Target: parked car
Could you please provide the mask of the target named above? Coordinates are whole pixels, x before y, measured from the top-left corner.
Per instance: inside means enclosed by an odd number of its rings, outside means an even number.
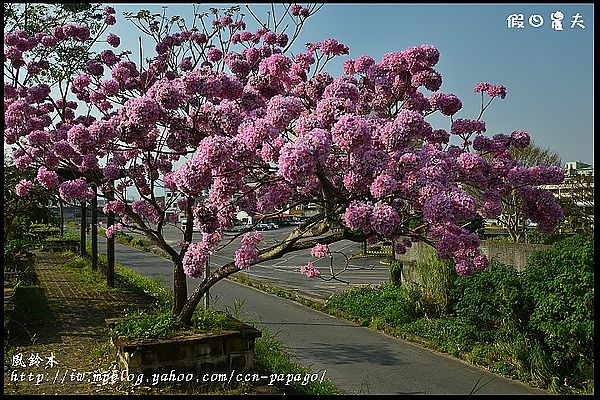
[[[268,228],[274,230],[279,228],[279,226],[277,224],[273,223],[268,223],[267,225],[270,227]]]
[[[262,231],[269,230],[271,229],[269,225],[264,223],[260,223],[256,225],[255,228],[258,231]]]

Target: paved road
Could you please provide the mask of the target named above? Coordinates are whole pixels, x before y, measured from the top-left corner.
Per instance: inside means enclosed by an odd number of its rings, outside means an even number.
[[[516,381],[512,381],[469,365],[455,359],[332,317],[297,304],[229,281],[223,280],[213,287],[213,306],[217,309],[234,309],[236,304],[242,304],[240,317],[245,321],[256,324],[259,329],[266,327],[288,346],[299,363],[315,372],[326,370],[326,375],[338,388],[350,394],[468,394],[480,378],[478,394],[547,394]],[[168,260],[125,246],[116,244],[116,259],[142,275],[165,277],[167,287],[172,287],[172,273]],[[100,249],[105,250],[105,238],[99,238]],[[188,288],[192,289],[196,282],[188,278]]]
[[[330,264],[330,259],[316,259],[310,255],[309,249],[288,254],[280,259],[258,264],[243,272],[246,276],[292,291],[297,291],[313,297],[326,299],[336,292],[343,290],[351,286],[369,284],[376,285],[389,281],[388,267],[379,263],[381,257],[364,258],[351,260],[346,271],[337,276],[342,282],[331,279]],[[330,250],[334,253],[332,263],[336,274],[346,265],[346,260],[342,253],[348,256],[359,252],[363,249],[360,244],[345,240],[330,245]],[[238,238],[210,257],[211,268],[215,269],[233,260],[235,252],[240,246],[241,238]],[[293,227],[285,227],[275,230],[262,232],[263,238],[258,247],[266,247],[284,239],[291,231]],[[311,260],[314,266],[320,270],[323,279],[316,279],[312,280],[300,273],[300,267]],[[175,227],[167,226],[163,232],[166,242],[172,245],[182,241],[182,232]],[[201,234],[196,232],[193,237],[193,241],[199,241]]]

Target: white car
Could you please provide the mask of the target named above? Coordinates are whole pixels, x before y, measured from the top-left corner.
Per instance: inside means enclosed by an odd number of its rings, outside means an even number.
[[[182,222],[182,228],[185,232],[187,224],[187,220],[185,218]],[[194,226],[192,230],[194,231],[192,232],[199,232],[199,229],[198,229]]]

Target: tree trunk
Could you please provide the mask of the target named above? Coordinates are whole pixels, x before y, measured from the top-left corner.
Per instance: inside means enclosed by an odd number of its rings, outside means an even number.
[[[208,293],[209,290],[214,284],[240,270],[239,269],[234,262],[230,262],[216,271],[209,277],[204,279],[192,293],[185,303],[180,312],[174,315],[178,315],[180,320],[185,324],[189,324],[193,314],[203,296]]]
[[[181,313],[187,300],[187,287],[186,276],[184,272],[182,262],[183,258],[183,254],[178,258],[174,258],[174,293],[173,314],[178,315]],[[194,204],[194,199],[188,196],[185,210],[186,222],[186,228],[184,234],[184,243],[191,243],[193,239],[193,217],[192,208]],[[190,321],[191,319],[191,313],[190,315]]]
[[[62,236],[64,233],[64,207],[62,199],[59,197],[58,203],[59,201],[59,207],[60,225],[59,224],[60,231],[60,235]]]
[[[173,315],[179,315],[182,311],[187,300],[187,283],[186,276],[184,272],[182,263],[182,259],[178,259],[180,260],[174,261],[174,294],[173,311]],[[191,314],[190,319],[191,321]]]

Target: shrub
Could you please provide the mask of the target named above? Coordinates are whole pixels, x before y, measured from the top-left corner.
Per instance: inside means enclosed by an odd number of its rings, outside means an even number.
[[[240,327],[240,322],[235,320],[228,316],[225,312],[201,309],[197,310],[194,314],[190,326],[184,325],[180,320],[173,316],[167,308],[163,308],[152,312],[145,312],[143,311],[118,319],[112,331],[113,336],[125,339],[158,339],[171,337],[185,329],[190,329],[198,333],[203,332],[234,329]]]
[[[449,293],[452,283],[452,279],[456,274],[454,267],[454,263],[450,260],[441,259],[433,247],[427,245],[424,249],[425,257],[417,262],[416,267],[417,272],[421,279],[422,284],[421,288],[429,314],[436,315],[446,314],[450,309]]]
[[[389,269],[390,279],[390,284],[395,287],[400,287],[402,284],[402,275],[403,263],[399,261],[395,260],[395,261],[391,262]]]
[[[341,311],[354,317],[358,317],[366,320],[369,322],[377,318],[379,323],[385,323],[395,327],[413,321],[423,314],[423,305],[421,292],[415,288],[409,288],[403,287],[399,288],[389,285],[383,285],[376,287],[353,288],[336,294],[328,301],[327,306],[329,310]]]
[[[535,229],[530,229],[527,233],[527,242],[533,244],[542,244],[549,245],[554,244],[562,240],[570,237],[571,235],[556,232],[549,234],[541,233]]]
[[[528,306],[525,299],[518,274],[512,266],[505,265],[492,260],[487,270],[476,274],[470,277],[456,277],[450,292],[450,298],[458,321],[472,327],[471,334],[473,340],[479,340],[489,343],[493,341],[502,333],[506,334],[513,329],[521,329],[528,318]]]
[[[139,248],[145,248],[146,244],[146,242],[143,238],[137,237],[133,237],[130,242],[131,246]]]
[[[557,243],[552,250],[535,252],[529,259],[523,275],[523,285],[525,293],[532,305],[532,311],[529,323],[529,329],[540,341],[552,360],[554,373],[559,374],[560,382],[569,382],[573,384],[593,378],[594,344],[594,246],[592,237],[575,236]]]

